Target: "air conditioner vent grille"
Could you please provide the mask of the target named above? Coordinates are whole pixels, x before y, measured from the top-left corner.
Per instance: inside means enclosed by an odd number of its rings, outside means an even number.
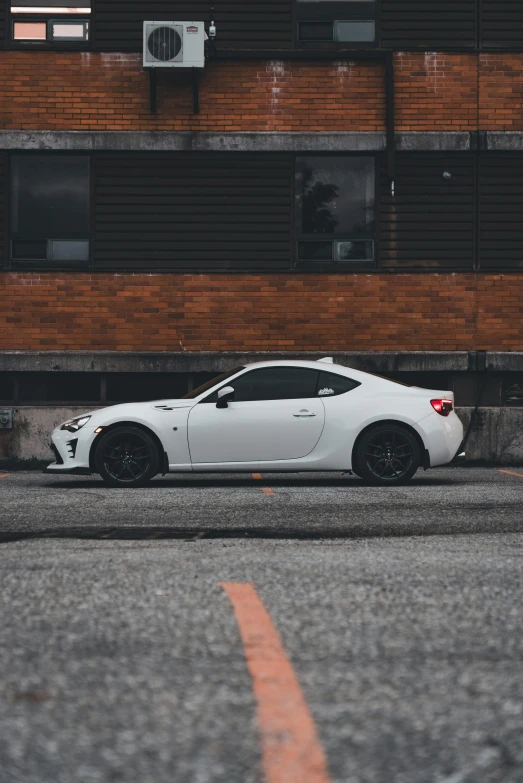
[[[163,26],[155,29],[149,34],[147,43],[148,51],[154,59],[163,62],[168,62],[173,60],[180,54],[182,47],[182,39],[177,30],[172,27]]]

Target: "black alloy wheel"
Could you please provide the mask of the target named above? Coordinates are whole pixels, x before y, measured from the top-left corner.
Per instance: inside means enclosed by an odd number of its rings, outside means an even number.
[[[398,424],[383,424],[371,428],[364,433],[357,446],[356,455],[357,471],[366,482],[376,485],[391,485],[408,483],[419,467],[421,460],[420,448],[416,437],[406,428]]]
[[[133,487],[142,486],[149,482],[158,472],[159,466],[159,456],[156,444],[151,436],[145,431],[137,427],[127,426],[121,426],[113,429],[104,434],[97,445],[95,459],[96,469],[106,484],[115,487]]]

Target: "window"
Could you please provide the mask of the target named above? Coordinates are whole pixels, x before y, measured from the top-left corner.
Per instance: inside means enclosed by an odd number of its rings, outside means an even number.
[[[87,0],[81,6],[77,3],[69,3],[65,0],[12,0],[10,8],[12,27],[12,39],[18,43],[31,45],[37,43],[68,44],[83,43],[89,41],[89,31],[91,7]]]
[[[235,391],[234,402],[302,399],[316,397],[319,371],[298,367],[270,367],[251,371],[230,382]],[[216,392],[202,402],[209,403],[218,401]]]
[[[82,265],[89,260],[89,184],[90,160],[88,155],[37,155],[27,154],[11,156],[11,262],[16,263],[30,262],[54,266]]]
[[[298,264],[308,266],[321,263],[374,266],[374,243],[375,221],[374,210],[375,188],[375,165],[373,157],[325,156],[297,157],[296,166],[297,256]]]
[[[376,34],[375,16],[376,10],[376,3],[370,0],[297,0],[298,41],[305,44],[335,45],[350,44],[354,46],[363,46],[374,45]]]
[[[346,377],[332,373],[324,372],[320,372],[318,384],[318,389],[317,393],[319,397],[325,397],[338,396],[346,393],[356,388],[361,384]]]

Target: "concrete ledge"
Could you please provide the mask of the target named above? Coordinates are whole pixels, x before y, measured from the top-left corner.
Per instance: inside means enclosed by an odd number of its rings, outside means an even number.
[[[491,151],[519,151],[523,150],[523,133],[517,132],[486,132],[486,148]]]
[[[406,132],[396,134],[397,148],[401,151],[440,151],[445,152],[460,151],[470,151],[472,148],[470,132]]]
[[[99,151],[107,150],[134,151],[183,151],[276,152],[350,152],[381,151],[386,149],[386,136],[384,132],[247,132],[231,133],[123,131],[27,131],[5,130],[0,132],[0,149],[14,150]],[[396,134],[398,149],[404,151],[466,151],[471,149],[470,133],[466,132],[408,132]]]
[[[336,362],[359,369],[373,371],[466,371],[475,367],[468,352],[400,352],[388,351],[366,352],[299,352],[258,352],[205,352],[27,352],[7,351],[0,353],[0,371],[108,372],[181,372],[224,371],[239,365],[260,361],[279,359],[307,359],[316,360],[327,354],[333,356]],[[523,353],[520,353],[520,363],[523,368]]]

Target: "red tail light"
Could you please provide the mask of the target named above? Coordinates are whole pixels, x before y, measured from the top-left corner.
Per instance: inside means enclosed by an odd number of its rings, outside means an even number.
[[[435,411],[439,414],[443,416],[448,416],[453,409],[453,401],[448,399],[432,399],[431,404]]]

